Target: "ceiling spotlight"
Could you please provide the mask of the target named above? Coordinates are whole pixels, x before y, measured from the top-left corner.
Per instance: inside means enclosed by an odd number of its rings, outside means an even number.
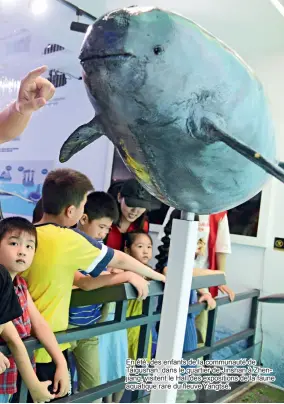
[[[86,33],[89,27],[89,24],[79,23],[81,22],[73,22],[75,21],[71,22],[70,29],[72,31],[83,33]]]
[[[30,3],[30,8],[33,14],[35,15],[39,15],[45,12],[47,8],[47,4],[46,0],[31,0]]]
[[[270,0],[274,7],[279,11],[282,16],[284,16],[284,0]]]

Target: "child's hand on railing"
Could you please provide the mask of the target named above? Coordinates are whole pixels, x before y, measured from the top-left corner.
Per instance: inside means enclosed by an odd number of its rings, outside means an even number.
[[[235,292],[226,285],[222,285],[218,286],[218,288],[219,289],[221,293],[226,294],[229,296],[231,302],[233,302],[235,298]]]
[[[208,310],[212,310],[216,308],[216,302],[214,298],[212,297],[211,293],[207,292],[206,293],[202,293],[201,297],[199,299],[199,303],[206,302],[207,302],[207,306]]]
[[[149,282],[139,275],[134,273],[130,273],[129,283],[133,285],[136,289],[138,294],[138,298],[139,300],[143,300],[146,299],[149,293]]]
[[[43,382],[38,382],[34,388],[30,389],[30,393],[32,397],[34,403],[39,403],[48,402],[56,397],[55,396],[55,395],[50,393],[48,389],[48,387],[53,383],[50,381],[45,381]]]
[[[53,390],[56,394],[55,398],[65,397],[68,393],[70,388],[70,378],[68,369],[67,365],[67,361],[61,363],[56,366],[56,372],[54,377]]]

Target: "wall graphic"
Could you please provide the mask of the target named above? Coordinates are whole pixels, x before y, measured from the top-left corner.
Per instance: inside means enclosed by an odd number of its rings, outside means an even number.
[[[41,198],[42,185],[48,172],[54,167],[54,161],[0,161],[0,201],[4,217],[15,215],[31,218],[36,202]]]

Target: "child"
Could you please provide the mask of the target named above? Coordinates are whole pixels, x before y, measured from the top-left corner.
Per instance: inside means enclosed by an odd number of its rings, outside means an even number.
[[[18,317],[22,314],[22,310],[18,301],[11,278],[6,269],[0,264],[0,336],[3,331],[6,323]],[[8,358],[6,358],[0,351],[0,374],[10,367],[10,363]]]
[[[146,265],[147,265],[152,258],[152,240],[150,236],[142,230],[138,230],[131,232],[127,233],[126,237],[125,252],[139,261]],[[140,331],[140,326],[136,326],[127,330],[128,334],[128,355],[130,359],[137,360],[137,355]],[[128,302],[127,317],[142,315],[142,302],[139,300],[132,300]],[[150,362],[151,358],[152,335],[150,334],[147,358]]]
[[[213,274],[219,272],[225,272],[226,256],[231,250],[230,236],[226,211],[221,213],[209,215],[200,215],[198,219],[199,221],[197,247],[195,259],[195,267],[193,270],[193,275],[202,275]],[[164,232],[165,236],[162,238],[163,246],[159,247],[160,254],[156,257],[158,260],[157,269],[162,269],[166,275],[167,267],[168,254],[170,246],[170,238],[172,227],[172,220],[180,218],[180,211],[170,208],[164,222]],[[234,293],[226,284],[218,287],[212,287],[208,289],[201,289],[198,291],[201,296],[198,302],[207,301],[209,310],[215,308],[216,304],[214,298],[218,293],[218,289],[223,293],[227,293],[232,301],[234,298]],[[203,310],[196,318],[196,323],[198,335],[198,339],[200,346],[204,345],[206,338],[207,330],[208,314],[208,310]],[[159,309],[163,303],[161,298],[159,301]],[[213,268],[214,272],[210,272]]]
[[[128,357],[127,352],[127,331],[126,329],[115,332],[106,334],[99,337],[94,337],[76,342],[72,347],[76,360],[79,378],[79,390],[82,391],[116,379],[125,376],[125,365]],[[84,213],[78,224],[78,228],[85,233],[95,239],[101,242],[105,239],[112,225],[112,222],[118,220],[118,211],[116,202],[112,196],[103,192],[94,192],[88,195],[87,202],[84,209]],[[143,278],[138,275],[128,272],[124,272],[114,275],[110,275],[109,272],[104,272],[93,280],[89,277],[85,278],[88,282],[89,290],[108,285],[114,285],[119,283],[128,282],[132,283],[138,290],[140,296],[146,297],[148,288],[147,283]],[[89,306],[76,308],[70,308],[69,324],[77,326],[84,326],[93,324],[101,320],[101,305],[93,305]],[[105,397],[105,402],[119,402],[122,396],[124,391]],[[106,320],[111,322],[114,318],[115,308],[115,303],[110,303],[108,316]],[[75,274],[74,285],[78,285],[77,281],[82,278],[82,272]]]
[[[10,276],[5,267],[0,264],[0,336],[4,329],[6,323],[7,323],[22,315],[22,310],[15,293],[13,284]],[[0,375],[4,372],[10,367],[10,363],[8,358],[0,352]],[[3,398],[0,392],[0,402],[3,402]]]
[[[200,215],[196,218],[199,221],[198,230],[197,252],[195,258],[195,273],[197,269],[204,270],[204,274],[210,274],[206,269],[222,271],[225,274],[227,254],[231,254],[231,247],[230,234],[227,215],[227,212],[221,212],[217,214],[207,215]],[[165,266],[168,259],[168,255],[170,244],[170,239],[173,219],[180,219],[181,211],[171,208],[170,207],[167,214],[162,227],[163,228],[159,235],[163,245],[158,248],[160,254],[156,257],[158,261],[157,268],[158,270],[162,271]],[[210,292],[214,298],[218,295],[218,290],[228,295],[233,302],[235,294],[227,285],[222,285],[220,286],[215,286],[210,288]],[[203,274],[201,270],[199,274]]]
[[[33,263],[23,274],[28,284],[30,294],[36,306],[51,327],[54,332],[66,330],[68,328],[69,306],[75,273],[80,269],[86,271],[89,275],[98,276],[108,265],[137,273],[153,279],[164,281],[166,278],[121,252],[110,249],[85,234],[78,229],[69,229],[78,223],[84,212],[84,207],[87,200],[87,194],[93,190],[92,184],[84,174],[71,169],[58,169],[48,173],[42,188],[42,199],[43,215],[40,221],[36,226],[38,241],[38,246]],[[39,349],[36,353],[37,373],[41,380],[53,380],[55,371],[52,359],[44,349]],[[75,284],[82,289],[87,289],[91,286],[88,277],[81,274],[81,278]],[[99,276],[98,279],[90,279],[96,282],[96,287],[106,286]],[[60,344],[66,356],[70,343]],[[111,284],[113,276],[107,281]]]
[[[0,264],[0,335],[3,330],[5,323],[13,320],[18,317],[22,314],[22,310],[15,293],[13,283],[5,267]]]
[[[13,283],[11,277],[6,268],[0,265],[0,335],[4,338],[7,345],[12,354],[18,368],[26,385],[32,393],[32,396],[35,402],[43,402],[52,399],[54,395],[49,394],[48,387],[51,382],[47,382],[41,383],[37,378],[32,367],[27,351],[17,331],[11,321],[22,315],[22,310],[15,292]],[[0,352],[0,374],[10,368],[10,361]],[[0,389],[0,402],[6,402],[9,400],[10,394],[2,394]]]
[[[43,344],[50,353],[56,364],[56,372],[54,381],[55,387],[53,392],[56,393],[56,397],[61,397],[67,394],[69,387],[69,376],[65,360],[60,350],[54,335],[51,331],[48,325],[36,308],[28,292],[26,282],[19,275],[31,265],[37,246],[37,242],[36,231],[33,225],[26,219],[19,217],[10,217],[0,221],[0,264],[5,266],[11,277],[14,283],[14,287],[22,309],[22,314],[17,318],[12,320],[19,334],[22,339],[29,337],[32,334]],[[14,359],[10,357],[10,367],[4,374],[0,375],[0,388],[1,394],[15,394],[17,387],[17,369]],[[5,338],[7,331],[4,329],[2,336]]]

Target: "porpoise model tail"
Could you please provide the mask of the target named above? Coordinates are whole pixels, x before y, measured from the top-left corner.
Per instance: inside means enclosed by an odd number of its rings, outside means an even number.
[[[202,125],[203,133],[206,132],[208,136],[204,137],[200,137],[200,140],[203,140],[211,142],[221,141],[260,167],[265,171],[284,183],[284,171],[282,167],[284,167],[284,163],[280,161],[279,165],[273,163],[264,158],[261,154],[254,150],[250,147],[216,127],[209,119],[203,118],[202,121]]]
[[[259,302],[264,303],[278,303],[283,304],[284,302],[284,294],[272,294],[274,295],[265,296],[258,299]]]

